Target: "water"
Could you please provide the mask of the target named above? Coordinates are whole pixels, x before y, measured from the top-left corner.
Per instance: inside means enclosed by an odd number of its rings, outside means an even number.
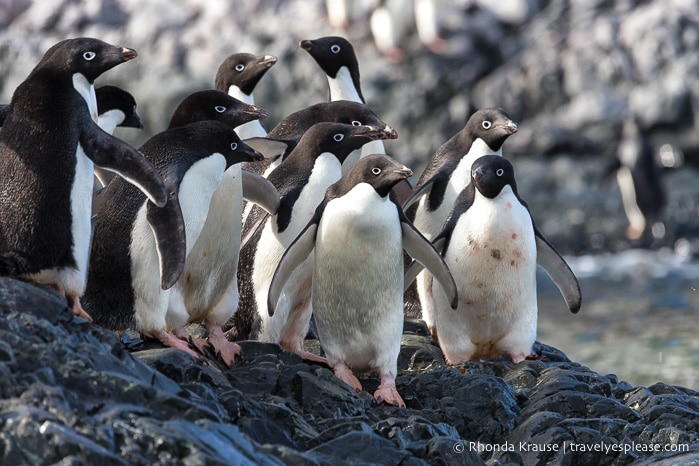
[[[685,258],[668,249],[658,251],[642,250],[627,250],[620,253],[566,258],[581,283],[583,306],[577,315],[570,314],[559,292],[543,271],[539,275],[539,341],[558,348],[567,354],[569,358],[603,374],[612,373],[634,385],[647,386],[659,381],[699,390],[699,339],[696,335],[699,324],[699,261]]]

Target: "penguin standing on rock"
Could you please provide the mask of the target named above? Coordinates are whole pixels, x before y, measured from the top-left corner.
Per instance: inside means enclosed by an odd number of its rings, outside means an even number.
[[[459,194],[470,182],[471,166],[476,159],[487,154],[502,155],[502,146],[509,136],[517,132],[517,125],[504,110],[497,108],[485,108],[477,111],[469,118],[464,128],[440,147],[434,155],[421,175],[411,195],[403,204],[403,208],[418,230],[426,237],[431,240],[439,233],[452,209],[454,201]],[[434,331],[431,277],[425,271],[417,277],[417,290],[423,319],[434,336]],[[417,207],[412,205],[417,202]]]
[[[97,124],[98,111],[93,81],[104,72],[137,56],[134,50],[109,44],[94,38],[77,38],[61,41],[50,48],[23,83],[15,90],[6,118],[0,131],[0,275],[17,277],[55,286],[67,299],[75,314],[89,318],[82,308],[80,298],[85,289],[91,228],[91,210],[95,164],[119,174],[146,194],[154,205],[162,207],[166,204],[168,195],[163,179],[153,165],[137,150],[101,130]]]
[[[251,338],[278,343],[283,347],[299,354],[308,359],[325,362],[325,359],[303,350],[303,341],[308,331],[311,314],[310,299],[312,271],[308,263],[299,267],[294,275],[288,282],[274,316],[270,318],[267,312],[267,295],[274,271],[284,251],[312,217],[327,188],[341,177],[341,164],[349,153],[370,141],[391,136],[384,129],[368,126],[355,126],[339,123],[322,122],[313,126],[305,133],[295,148],[281,164],[268,177],[280,193],[281,198],[277,214],[264,219],[242,250],[238,276],[241,299],[240,307],[232,322],[231,339]],[[261,210],[255,207],[248,217],[244,230],[247,234],[253,226],[260,223]]]
[[[393,185],[413,175],[412,171],[383,154],[364,157],[336,183],[329,187],[323,201],[316,210],[312,219],[287,250],[279,263],[270,287],[268,302],[269,313],[273,314],[282,289],[294,270],[314,249],[312,305],[320,343],[336,376],[358,392],[362,390],[361,382],[352,374],[352,369],[361,371],[374,370],[379,372],[381,383],[374,395],[376,401],[406,407],[396,388],[397,363],[403,327],[403,249],[429,268],[437,278],[455,307],[457,300],[456,286],[444,262],[434,248],[408,221],[394,196],[390,195]]]
[[[507,355],[516,363],[530,356],[536,337],[537,319],[536,272],[537,262],[544,265],[549,273],[553,270],[559,278],[558,285],[572,313],[577,313],[581,305],[580,289],[576,278],[564,260],[537,230],[527,207],[518,194],[512,165],[503,157],[490,154],[477,159],[471,167],[471,182],[459,195],[444,229],[433,240],[436,249],[440,250],[458,286],[459,298],[456,312],[449,307],[450,302],[441,290],[433,290],[434,307],[433,322],[439,344],[448,363],[457,364],[469,360]]]
[[[216,121],[203,121],[169,129],[154,136],[140,148],[162,173],[168,187],[169,198],[167,203],[161,208],[146,199],[141,193],[118,178],[111,182],[104,193],[104,204],[99,213],[95,229],[85,301],[86,308],[93,314],[96,323],[115,330],[121,330],[131,327],[150,337],[158,339],[165,345],[181,349],[197,357],[197,353],[178,337],[185,337],[184,326],[191,319],[186,310],[181,292],[172,286],[180,280],[186,260],[202,229],[207,217],[209,202],[227,167],[233,164],[263,157],[243,143],[231,127]],[[228,344],[216,338],[212,342],[216,351],[229,352],[215,345]]]

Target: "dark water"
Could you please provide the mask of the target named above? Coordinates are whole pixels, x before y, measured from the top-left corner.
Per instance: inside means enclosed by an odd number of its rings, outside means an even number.
[[[630,250],[614,254],[591,256],[565,257],[580,280],[583,296],[583,307],[577,315],[570,314],[559,292],[544,272],[539,273],[539,340],[562,350],[573,360],[581,363],[602,374],[612,373],[634,385],[647,386],[659,381],[699,390],[699,261],[685,258],[668,249],[658,251]]]

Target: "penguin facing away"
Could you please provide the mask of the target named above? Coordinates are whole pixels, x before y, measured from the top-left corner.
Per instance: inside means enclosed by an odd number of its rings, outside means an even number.
[[[361,384],[351,371],[378,371],[382,381],[374,396],[375,400],[402,407],[406,406],[396,389],[397,362],[403,327],[403,249],[428,267],[438,279],[455,308],[457,300],[456,286],[444,262],[434,248],[412,225],[390,191],[394,185],[412,175],[412,171],[385,155],[375,154],[361,159],[352,170],[329,188],[309,223],[288,248],[280,261],[270,285],[268,308],[270,315],[274,313],[277,302],[286,282],[294,270],[314,251],[313,266],[312,306],[320,343],[336,376],[358,392],[362,390]]]
[[[261,223],[241,252],[238,279],[241,298],[240,305],[231,323],[230,339],[249,338],[278,343],[283,347],[299,354],[305,358],[325,362],[325,359],[303,350],[303,341],[308,330],[310,315],[310,291],[312,270],[308,267],[299,267],[294,278],[288,281],[283,299],[272,319],[266,311],[268,290],[275,268],[284,251],[312,217],[316,207],[322,200],[327,188],[341,177],[341,163],[351,151],[372,140],[389,136],[384,129],[367,126],[354,126],[340,123],[322,122],[314,125],[306,132],[292,152],[268,177],[280,193],[280,205],[276,215],[261,219],[263,213],[256,207],[252,209],[244,227],[244,235],[248,234],[253,226]]]
[[[91,208],[93,188],[93,166],[97,165],[115,172],[142,190],[155,205],[163,207],[167,201],[167,191],[162,178],[153,165],[137,150],[101,130],[97,124],[97,110],[94,80],[104,72],[137,56],[134,50],[108,44],[94,38],[78,38],[61,41],[50,48],[25,80],[15,90],[0,135],[0,274],[53,285],[66,297],[75,314],[90,319],[83,310],[79,299],[85,289],[91,228]]]
[[[417,182],[412,195],[402,204],[406,214],[420,232],[431,240],[439,233],[450,212],[457,196],[471,181],[470,171],[473,161],[486,154],[502,155],[502,146],[509,136],[517,132],[517,125],[504,110],[497,108],[485,108],[477,111],[469,118],[464,128],[442,145],[433,156]],[[431,279],[427,272],[422,272],[415,281],[423,319],[434,336],[434,331],[432,290]]]
[[[105,85],[95,89],[98,116],[97,123],[100,128],[112,136],[117,127],[126,127],[135,128],[141,130],[145,127],[141,118],[137,111],[137,105],[133,96],[128,92],[116,86],[110,85]],[[94,166],[94,173],[98,181],[95,186],[105,187],[114,175],[96,166]]]
[[[299,46],[310,54],[326,75],[329,88],[329,101],[346,100],[362,103],[366,102],[361,90],[359,64],[352,44],[346,38],[335,36],[329,36],[311,40],[301,40]],[[386,154],[383,142],[379,140],[363,146],[361,150],[351,154],[343,164],[343,174],[350,170],[359,158],[367,155],[379,153]]]
[[[576,278],[562,257],[543,237],[535,226],[527,206],[518,195],[512,164],[503,157],[491,154],[477,159],[471,168],[471,182],[459,195],[446,225],[433,242],[442,255],[458,286],[459,300],[456,312],[449,308],[449,302],[440,290],[434,290],[433,295],[435,307],[433,316],[437,339],[448,363],[457,364],[469,360],[507,355],[516,363],[530,356],[536,338],[537,318],[536,274],[537,261],[568,281],[563,287],[558,283],[571,312],[577,313],[581,305],[580,289]]]
[[[228,94],[250,105],[254,105],[254,89],[265,74],[277,61],[276,57],[270,55],[258,56],[247,53],[235,53],[226,58],[220,65],[215,76],[215,89]],[[256,120],[240,125],[236,130],[242,140],[256,137],[265,137],[267,132],[260,122]]]
[[[232,128],[217,121],[202,121],[166,130],[154,136],[140,148],[162,173],[169,190],[169,199],[166,205],[160,208],[148,200],[136,189],[117,178],[106,187],[104,204],[99,214],[95,229],[85,301],[86,307],[94,316],[96,323],[115,330],[133,328],[145,335],[158,339],[165,345],[181,349],[196,357],[199,357],[184,341],[173,335],[184,336],[183,327],[190,319],[180,297],[174,296],[173,286],[180,280],[186,260],[204,224],[208,211],[208,203],[226,168],[233,164],[261,157],[241,141]]]

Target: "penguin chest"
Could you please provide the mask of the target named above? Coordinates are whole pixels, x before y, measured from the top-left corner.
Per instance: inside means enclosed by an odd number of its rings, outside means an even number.
[[[178,197],[185,225],[186,245],[187,256],[190,253],[202,230],[208,214],[212,197],[222,178],[226,167],[226,160],[222,154],[215,153],[194,163],[187,171],[179,184]]]
[[[517,200],[508,185],[494,200],[487,200],[477,193],[473,206],[464,213],[456,224],[445,259],[457,283],[459,291],[459,314],[468,321],[473,334],[495,335],[521,312],[536,311],[536,246],[532,222],[527,209]]]

